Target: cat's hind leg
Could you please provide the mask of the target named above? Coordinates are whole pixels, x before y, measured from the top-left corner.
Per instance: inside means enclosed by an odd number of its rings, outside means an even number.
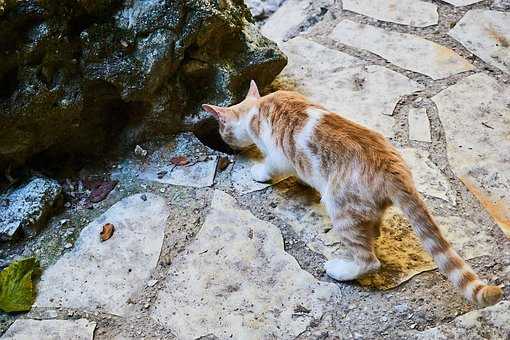
[[[341,238],[341,241],[348,249],[350,257],[331,259],[325,263],[325,268],[327,275],[336,280],[341,281],[345,281],[357,279],[365,274],[376,271],[380,268],[380,263],[375,254],[373,246],[375,226],[373,221],[356,218],[352,216],[345,215],[333,220],[333,227],[336,228]]]

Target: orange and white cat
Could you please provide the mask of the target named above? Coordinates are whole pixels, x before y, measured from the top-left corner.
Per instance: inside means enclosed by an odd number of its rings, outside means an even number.
[[[380,134],[327,110],[295,92],[280,91],[261,97],[253,80],[246,98],[238,104],[230,107],[220,107],[204,103],[203,108],[218,120],[221,135],[225,142],[234,148],[241,149],[255,144],[265,156],[264,161],[251,169],[253,180],[265,182],[283,174],[294,175],[320,192],[323,203],[344,243],[350,250],[352,257],[329,260],[325,264],[326,274],[339,281],[353,280],[369,272],[378,270],[381,265],[374,252],[374,238],[379,235],[380,220],[386,208],[393,204],[400,207],[411,223],[427,251],[432,255],[440,270],[445,273],[454,285],[459,288],[470,301],[485,305],[493,304],[500,300],[502,295],[501,287],[485,285],[455,251],[441,233],[416,189],[409,169],[395,148]]]

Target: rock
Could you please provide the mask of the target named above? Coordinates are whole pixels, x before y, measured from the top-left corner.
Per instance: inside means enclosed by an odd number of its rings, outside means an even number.
[[[133,294],[144,287],[157,263],[161,249],[164,231],[169,212],[164,199],[146,192],[147,200],[143,201],[140,194],[125,198],[114,205],[98,218],[83,229],[73,248],[62,256],[56,263],[45,270],[38,286],[38,293],[35,304],[39,307],[60,307],[72,309],[81,309],[87,311],[100,311],[121,316],[126,315],[131,307],[126,303]],[[107,242],[100,242],[99,234],[105,222],[115,224],[115,235]]]
[[[82,340],[92,340],[94,336],[94,331],[97,323],[84,319],[72,320],[45,320],[17,319],[3,335],[1,339],[10,340],[37,340],[44,336],[44,339],[51,340],[71,339]]]
[[[271,224],[257,219],[248,211],[239,208],[232,197],[216,189],[213,199],[211,210],[195,240],[184,252],[177,256],[151,309],[151,316],[160,323],[172,329],[177,338],[188,339],[209,335],[219,339],[266,338],[294,338],[306,329],[312,320],[321,318],[330,299],[336,295],[337,288],[334,284],[318,281],[309,273],[301,269],[296,260],[284,251],[284,245],[280,230]],[[294,309],[300,305],[311,312],[304,315],[295,315]]]
[[[296,84],[297,90],[303,93],[330,110],[380,132],[389,138],[394,135],[393,126],[394,120],[391,116],[397,103],[402,96],[412,93],[422,88],[421,85],[399,74],[388,69],[377,65],[363,66],[365,62],[356,58],[302,38],[298,37],[280,45],[289,58],[289,63],[282,74]]]
[[[329,37],[344,44],[369,51],[378,55],[392,63],[402,68],[427,75],[433,79],[442,79],[458,73],[468,71],[474,68],[468,61],[457,54],[452,50],[429,40],[424,39],[416,35],[387,31],[383,29],[368,25],[356,23],[348,20],[342,20],[335,28]]]
[[[411,169],[416,186],[419,192],[428,196],[436,197],[455,205],[455,192],[451,186],[448,179],[441,172],[433,162],[429,158],[429,152],[412,148],[403,148],[400,151],[404,159]]]
[[[427,115],[426,108],[410,108],[408,113],[409,135],[410,140],[425,142],[431,142],[430,122]]]
[[[9,204],[0,206],[0,241],[11,240],[18,231],[21,231],[29,236],[45,225],[55,210],[62,202],[62,188],[57,181],[42,177],[32,177],[24,184],[0,197]]]
[[[506,234],[510,237],[510,194],[508,190],[510,186],[510,171],[508,167],[508,154],[501,150],[510,150],[510,141],[507,137],[509,128],[510,116],[510,88],[499,83],[491,77],[485,74],[475,74],[463,79],[432,97],[437,106],[440,119],[446,135],[448,159],[453,171],[477,198]]]
[[[246,3],[250,10],[253,16],[258,19],[262,19],[268,17],[273,13],[278,10],[278,9],[285,0],[246,0]]]
[[[462,6],[466,6],[479,2],[483,1],[481,0],[442,0],[457,7]]]
[[[430,3],[418,0],[393,0],[389,1],[381,0],[343,0],[343,9],[369,16],[378,20],[391,22],[418,27],[425,27],[437,24],[438,20],[437,6]]]
[[[510,317],[510,301],[502,301],[497,304],[492,306],[472,311],[456,318],[452,321],[413,335],[414,339],[435,339],[439,340],[456,339],[507,339],[509,334],[508,321]]]
[[[27,0],[22,2],[9,1],[1,18],[0,44],[2,48],[0,59],[0,134],[0,170],[9,164],[19,165],[37,154],[47,157],[58,157],[69,153],[96,154],[118,141],[131,147],[140,139],[179,130],[182,124],[193,124],[204,118],[199,104],[207,102],[223,105],[231,104],[244,97],[251,78],[255,79],[261,88],[270,83],[285,65],[286,59],[274,43],[263,37],[257,30],[248,9],[242,0],[225,1],[145,0],[122,1],[114,0],[71,2]],[[189,113],[183,121],[183,112]]]
[[[191,133],[182,133],[177,135],[173,141],[165,146],[154,152],[142,162],[143,164],[129,160],[125,161],[120,169],[113,171],[112,177],[117,178],[124,175],[133,176],[136,174],[139,179],[168,184],[201,188],[213,185],[217,166],[218,158],[215,154],[201,159],[200,154],[210,154],[215,152],[205,146]],[[172,164],[173,159],[185,157],[186,154],[188,163],[181,165]],[[161,192],[166,192],[163,187]]]
[[[486,62],[502,70],[502,71],[510,74],[510,24],[510,13],[478,9],[468,11],[449,33],[449,35],[456,39],[470,51]]]
[[[136,145],[134,152],[137,157],[142,158],[142,159],[146,157],[148,152],[139,145]]]

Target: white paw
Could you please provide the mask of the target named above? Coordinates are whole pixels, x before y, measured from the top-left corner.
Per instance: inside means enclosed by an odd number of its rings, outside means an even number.
[[[352,260],[340,259],[332,259],[325,263],[324,267],[328,276],[338,281],[347,281],[356,279],[365,274],[376,270],[380,267],[380,263],[378,261],[371,264],[364,265]]]
[[[256,164],[251,167],[251,174],[254,181],[261,182],[267,182],[271,180],[271,176],[268,173],[264,164],[260,163]]]

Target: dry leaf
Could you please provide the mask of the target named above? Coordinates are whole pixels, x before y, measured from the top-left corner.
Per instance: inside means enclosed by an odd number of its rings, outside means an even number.
[[[221,157],[218,162],[218,169],[220,172],[225,170],[228,166],[230,163],[230,162],[229,158],[224,156],[225,157]]]
[[[102,232],[101,230],[100,235],[101,241],[105,241],[111,238],[113,234],[115,229],[114,225],[110,223],[106,223],[103,227]]]
[[[185,156],[177,156],[172,158],[171,157],[170,161],[173,165],[182,166],[186,165],[190,162],[189,161]]]
[[[101,183],[91,191],[89,198],[89,201],[93,203],[97,203],[103,201],[108,195],[115,187],[118,183],[119,182],[115,180],[113,181],[106,181]]]

